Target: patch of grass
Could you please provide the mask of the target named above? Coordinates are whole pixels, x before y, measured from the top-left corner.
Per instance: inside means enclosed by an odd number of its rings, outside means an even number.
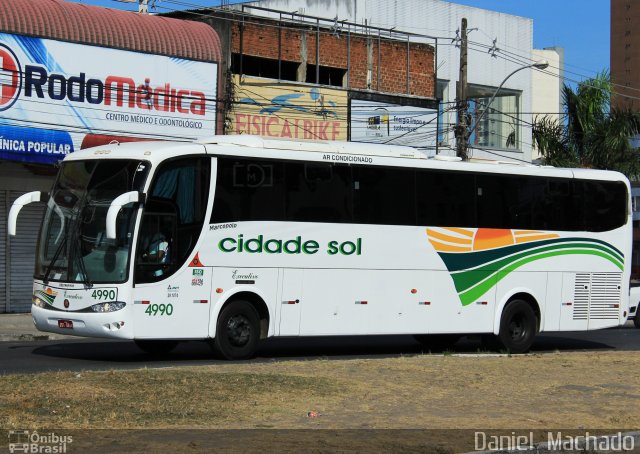
[[[306,428],[347,429],[380,428],[449,429],[453,428],[540,429],[589,427],[607,429],[634,428],[640,420],[640,386],[632,379],[640,368],[640,353],[634,352],[561,353],[504,356],[486,355],[457,356],[445,353],[440,355],[421,355],[374,359],[340,359],[309,361],[282,360],[265,363],[248,362],[198,367],[101,372],[67,372],[0,376],[0,426],[7,428],[225,428]]]
[[[87,372],[79,373],[68,372],[46,373],[34,375],[12,375],[0,378],[0,393],[5,397],[0,404],[0,427],[10,428],[27,427],[106,428],[199,426],[210,427],[227,424],[244,416],[259,420],[284,411],[302,396],[319,399],[339,392],[339,387],[329,379],[270,373],[257,374],[244,372],[213,373],[209,370],[189,368],[185,369],[147,369],[132,371]]]

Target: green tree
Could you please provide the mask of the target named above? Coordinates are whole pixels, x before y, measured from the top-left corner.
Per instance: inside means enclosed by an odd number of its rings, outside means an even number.
[[[636,180],[640,177],[640,152],[632,147],[629,139],[640,132],[640,113],[612,107],[610,103],[612,86],[608,72],[602,72],[594,78],[579,83],[575,92],[569,85],[564,85],[563,96],[566,112],[566,123],[547,116],[535,119],[533,130],[534,143],[542,156],[545,164],[566,167],[578,167],[617,170]]]

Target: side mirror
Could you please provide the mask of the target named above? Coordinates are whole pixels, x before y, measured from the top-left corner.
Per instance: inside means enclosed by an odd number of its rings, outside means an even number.
[[[137,202],[144,203],[145,198],[145,194],[137,191],[130,191],[115,198],[110,205],[106,217],[106,235],[107,239],[116,239],[116,233],[117,227],[116,223],[118,214],[122,207],[128,204]]]
[[[47,202],[49,198],[47,193],[38,191],[34,191],[23,195],[17,198],[12,205],[8,218],[8,232],[9,236],[15,236],[16,234],[17,218],[23,206],[35,202]]]

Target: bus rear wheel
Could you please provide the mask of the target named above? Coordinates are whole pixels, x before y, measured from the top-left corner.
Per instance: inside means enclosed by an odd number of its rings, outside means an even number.
[[[260,337],[260,323],[258,315],[254,307],[247,301],[238,300],[230,303],[222,310],[218,318],[215,338],[212,343],[213,350],[219,356],[228,360],[238,360],[249,359],[255,355]]]
[[[154,356],[163,356],[169,353],[178,345],[178,341],[168,340],[135,340],[135,344],[142,350],[147,353]]]
[[[533,309],[530,304],[523,300],[514,300],[506,306],[502,314],[498,339],[504,348],[512,354],[526,353],[531,348],[536,334],[537,326],[537,318]]]

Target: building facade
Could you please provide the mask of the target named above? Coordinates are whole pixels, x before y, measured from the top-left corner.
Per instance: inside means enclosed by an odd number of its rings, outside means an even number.
[[[640,3],[634,0],[611,0],[611,15],[610,22],[611,27],[610,52],[610,72],[613,89],[612,105],[623,108],[629,108],[633,110],[640,110],[640,29],[637,25],[640,21]]]
[[[232,26],[231,66],[234,77],[233,92],[226,94],[234,99],[230,110],[231,124],[228,133],[250,133],[274,137],[326,140],[343,140],[411,145],[429,150],[435,154],[437,130],[437,104],[435,98],[435,49],[433,45],[409,41],[399,30],[394,37],[381,37],[382,30],[342,22],[337,29],[333,22],[310,16],[300,15],[276,21],[251,14]]]
[[[344,21],[389,29],[395,29],[437,37],[436,56],[436,96],[441,102],[440,123],[438,137],[439,153],[454,154],[455,145],[454,130],[456,119],[455,107],[460,63],[459,39],[462,18],[467,18],[469,34],[468,69],[468,92],[472,124],[505,77],[515,69],[533,62],[533,23],[531,19],[456,4],[440,0],[265,0],[236,8],[277,18],[279,14],[262,11],[256,8],[267,8],[335,19],[336,23]],[[531,132],[532,114],[531,77],[534,69],[518,72],[508,79],[498,93],[487,114],[470,139],[472,158],[478,159],[531,161]]]
[[[541,49],[533,49],[532,54],[535,61],[546,61],[550,64],[545,71],[534,71],[532,74],[532,103],[533,121],[546,117],[551,120],[556,122],[560,121],[564,107],[562,95],[562,87],[564,83],[564,49],[559,47],[552,47]],[[532,152],[532,158],[533,162],[540,162],[541,157],[533,143]]]
[[[637,25],[640,21],[640,3],[633,0],[611,0],[610,72],[612,85],[612,93],[611,106],[636,111],[640,110],[640,29]],[[640,203],[640,188],[637,181],[632,183],[634,233],[633,238],[632,279],[640,282]],[[636,147],[640,147],[640,136],[635,136],[632,143]]]
[[[205,21],[227,39],[224,59],[228,68],[225,98],[225,134],[256,134],[268,137],[314,140],[340,140],[411,145],[436,154],[439,120],[436,92],[435,55],[436,39],[397,30],[392,30],[296,13],[252,7],[248,9],[201,10],[172,13],[172,17]]]

